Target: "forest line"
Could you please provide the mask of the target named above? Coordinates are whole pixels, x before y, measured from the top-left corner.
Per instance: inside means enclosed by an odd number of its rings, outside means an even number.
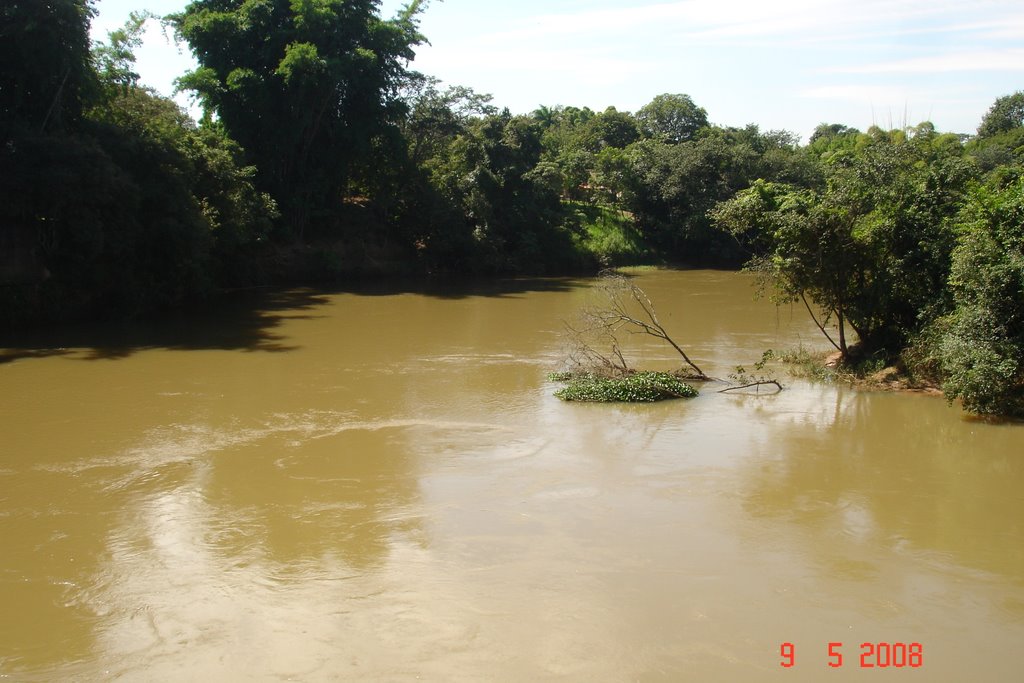
[[[366,275],[565,274],[632,262],[749,268],[761,274],[774,297],[806,306],[846,360],[900,360],[911,372],[932,378],[975,413],[1024,413],[1024,92],[998,97],[971,136],[937,131],[929,122],[894,130],[821,124],[806,145],[790,132],[713,125],[706,111],[685,94],[661,94],[636,112],[549,105],[521,115],[492,107],[489,96],[413,71],[423,2],[413,1],[393,18],[381,18],[377,0],[197,0],[165,20],[193,51],[200,66],[179,80],[203,105],[205,116],[196,124],[173,102],[139,85],[133,54],[148,15],[140,13],[98,45],[89,43],[90,0],[10,1],[0,11],[0,192],[0,321],[7,329],[48,321],[131,316],[195,301],[225,289],[269,284],[322,282]]]

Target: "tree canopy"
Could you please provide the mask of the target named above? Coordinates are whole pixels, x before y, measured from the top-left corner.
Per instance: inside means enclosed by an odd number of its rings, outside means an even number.
[[[90,65],[88,27],[93,11],[88,0],[5,0],[0,9],[0,138],[8,139],[16,128],[27,128],[37,132],[61,130],[76,125],[83,111],[95,93],[96,79]]]
[[[1004,183],[997,180],[975,188],[963,210],[963,231],[953,252],[949,283],[953,297],[952,311],[938,323],[938,353],[944,373],[944,388],[948,396],[962,399],[965,407],[975,412],[993,414],[1007,413],[1024,417],[1024,175]]]
[[[1011,131],[1024,125],[1024,92],[1019,91],[1013,94],[1000,97],[996,100],[984,117],[978,129],[978,136],[983,138],[993,136]]]
[[[180,78],[181,87],[195,92],[209,115],[216,114],[230,135],[242,145],[259,171],[258,182],[280,202],[289,226],[300,236],[310,219],[328,220],[349,191],[349,185],[361,162],[374,152],[373,140],[399,122],[405,110],[398,96],[406,77],[406,63],[414,57],[414,47],[424,40],[417,31],[416,16],[422,2],[413,2],[392,20],[378,17],[379,0],[197,0],[169,19],[196,54],[200,67]]]
[[[707,112],[702,108],[697,106],[688,94],[663,94],[656,97],[637,112],[637,123],[645,136],[659,139],[672,143],[678,143],[692,139],[700,129],[708,125]]]
[[[89,45],[89,0],[9,1],[0,6],[0,264],[0,322],[6,324],[139,314],[201,298],[224,288],[282,282],[309,282],[357,274],[475,274],[584,272],[626,261],[749,267],[765,276],[780,299],[801,301],[851,364],[864,357],[898,360],[943,382],[948,394],[976,413],[1020,413],[1023,363],[1020,244],[1024,166],[1024,92],[997,98],[973,137],[943,133],[927,122],[897,130],[855,129],[840,123],[821,123],[804,146],[789,132],[714,125],[689,95],[665,93],[633,113],[612,107],[541,106],[527,116],[495,109],[488,95],[411,71],[424,2],[414,1],[389,20],[380,17],[378,0],[197,0],[167,19],[195,53],[199,67],[179,80],[200,99],[207,115],[196,123],[173,102],[139,85],[133,55],[150,14],[138,13],[101,43]]]

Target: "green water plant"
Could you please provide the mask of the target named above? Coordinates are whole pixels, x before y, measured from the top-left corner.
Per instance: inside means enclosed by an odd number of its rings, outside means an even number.
[[[675,374],[666,372],[641,371],[614,377],[591,373],[553,373],[548,377],[554,381],[566,382],[566,386],[555,392],[555,396],[566,401],[603,402],[650,402],[678,398],[691,398],[698,395],[698,391]]]
[[[563,364],[568,370],[550,374],[548,380],[567,383],[565,387],[555,392],[555,396],[566,401],[613,402],[650,402],[674,398],[689,398],[697,396],[698,391],[685,381],[722,382],[705,374],[671,336],[661,322],[653,304],[644,291],[626,276],[616,271],[606,271],[601,274],[595,289],[602,300],[601,304],[584,307],[575,325],[566,323],[567,356]],[[630,367],[623,352],[619,337],[620,333],[647,335],[665,342],[677,352],[684,363],[673,372],[637,371]],[[733,376],[735,384],[724,389],[719,393],[752,389],[759,391],[761,386],[772,385],[779,392],[784,387],[774,379],[759,375],[751,376],[742,368],[737,368],[738,374]],[[753,368],[759,371],[774,357],[769,351]]]

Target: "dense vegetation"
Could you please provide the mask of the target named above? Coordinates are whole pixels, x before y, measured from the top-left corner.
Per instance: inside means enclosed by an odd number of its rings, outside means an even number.
[[[588,374],[556,373],[549,378],[555,381],[566,381],[566,386],[556,391],[555,396],[566,401],[593,402],[653,402],[677,398],[692,398],[698,395],[697,390],[672,373],[647,371],[642,371],[615,377],[602,375]]]
[[[167,21],[191,47],[200,65],[179,82],[201,100],[207,115],[196,124],[172,102],[139,85],[132,54],[147,16],[139,14],[102,44],[89,44],[90,0],[6,0],[0,13],[0,320],[7,327],[45,320],[132,315],[183,303],[225,288],[291,281],[314,281],[366,273],[557,273],[624,263],[655,262],[749,267],[761,273],[779,299],[802,301],[850,364],[864,358],[902,361],[913,373],[934,378],[973,412],[1020,414],[1024,402],[1024,92],[998,98],[973,136],[938,132],[928,123],[893,132],[822,123],[805,146],[791,133],[712,125],[706,111],[685,94],[661,94],[635,113],[557,105],[519,116],[490,106],[489,97],[412,71],[422,2],[413,1],[393,19],[380,18],[377,0],[196,0]]]

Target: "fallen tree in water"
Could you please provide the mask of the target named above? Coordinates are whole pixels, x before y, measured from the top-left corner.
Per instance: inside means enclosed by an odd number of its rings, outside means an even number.
[[[628,369],[622,356],[617,336],[621,332],[632,334],[645,334],[665,341],[679,354],[688,370],[683,373],[688,379],[703,380],[711,379],[690,358],[680,345],[669,334],[660,321],[654,306],[645,292],[628,277],[618,272],[606,271],[601,274],[598,289],[604,300],[601,305],[587,307],[582,311],[580,328],[576,329],[567,325],[578,346],[582,346],[582,357],[597,360],[604,366],[610,365],[615,368]],[[611,342],[612,359],[602,357],[591,348],[587,338],[593,335]]]
[[[761,386],[775,386],[775,391],[771,393],[777,393],[783,390],[783,386],[775,378],[759,374],[748,374],[744,366],[737,366],[734,373],[728,375],[733,382],[731,386],[721,389],[718,393],[725,393],[750,389],[754,389],[759,395]],[[762,358],[754,364],[753,370],[758,372],[762,370],[768,362],[776,358],[775,352],[770,349],[762,353]]]
[[[555,396],[567,401],[620,402],[650,402],[675,398],[692,398],[700,393],[688,381],[722,381],[708,376],[670,335],[659,319],[655,307],[645,292],[625,275],[612,271],[604,271],[595,290],[600,294],[600,304],[585,306],[575,324],[565,323],[568,345],[565,364],[568,370],[550,375],[549,379],[566,383],[565,387],[556,391]],[[664,341],[676,351],[682,360],[682,367],[672,372],[637,371],[630,367],[622,351],[619,335],[624,332],[630,334],[644,334]],[[783,388],[775,379],[743,377],[743,381],[722,391],[746,389],[772,384],[779,390]]]

